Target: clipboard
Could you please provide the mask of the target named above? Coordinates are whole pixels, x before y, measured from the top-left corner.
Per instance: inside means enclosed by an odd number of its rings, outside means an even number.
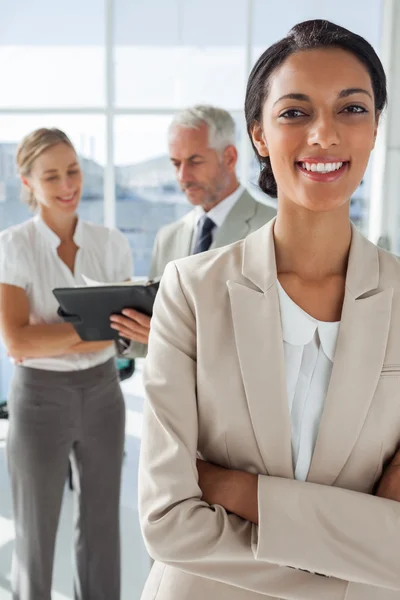
[[[159,282],[155,282],[144,285],[114,285],[61,288],[53,288],[53,293],[59,304],[58,314],[66,322],[71,323],[83,341],[100,341],[115,340],[119,338],[119,333],[110,327],[110,315],[115,314],[120,314],[124,308],[132,308],[151,317],[155,298],[159,287]]]

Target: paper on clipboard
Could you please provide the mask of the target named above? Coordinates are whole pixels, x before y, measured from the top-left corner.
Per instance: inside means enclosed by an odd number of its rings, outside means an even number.
[[[123,286],[142,285],[146,285],[147,281],[143,279],[144,280],[129,280],[121,282],[113,282],[111,283],[99,282],[90,278],[83,274],[81,274],[86,286],[94,287],[109,286]],[[77,286],[80,287],[82,286]]]

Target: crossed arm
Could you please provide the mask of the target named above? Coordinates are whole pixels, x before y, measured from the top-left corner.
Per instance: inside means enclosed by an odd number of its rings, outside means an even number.
[[[396,590],[400,590],[398,529],[400,524],[400,506],[395,506],[394,502],[400,502],[400,449],[382,475],[375,498],[364,494],[307,483],[255,475],[241,471],[229,470],[197,459],[198,484],[202,492],[202,499],[211,505],[218,504],[227,510],[258,526],[258,543],[256,558],[279,563],[347,580]],[[392,500],[386,503],[380,499]]]
[[[324,599],[343,598],[349,582],[400,591],[400,506],[396,501],[332,487],[228,470],[196,460],[198,429],[196,387],[195,320],[181,287],[179,273],[173,263],[166,270],[156,303],[150,336],[149,353],[145,367],[144,378],[147,395],[139,477],[139,506],[142,529],[149,554],[156,559],[191,573],[256,592],[291,600],[320,599],[322,588]]]
[[[33,325],[29,323],[29,300],[25,291],[16,285],[0,284],[0,331],[9,355],[19,363],[28,358],[52,357],[67,354],[94,352],[99,351],[111,345],[114,342],[83,342],[70,323],[38,324]]]
[[[251,473],[235,470],[231,470],[197,459],[198,483],[202,493],[202,499],[211,505],[218,504],[224,507],[227,511],[235,514],[246,520],[258,525],[259,514],[258,501],[258,476]],[[386,498],[400,503],[400,448],[387,467],[381,479],[376,493],[377,497]]]

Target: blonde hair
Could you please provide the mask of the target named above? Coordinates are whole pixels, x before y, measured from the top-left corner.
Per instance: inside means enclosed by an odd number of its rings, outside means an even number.
[[[71,149],[76,151],[69,137],[62,131],[56,128],[39,128],[24,137],[18,146],[16,156],[16,162],[18,171],[21,176],[27,177],[31,174],[32,168],[37,158],[44,152],[50,148],[61,143],[68,145]],[[33,192],[24,185],[21,194],[21,200],[28,205],[31,210],[36,210],[38,204]]]

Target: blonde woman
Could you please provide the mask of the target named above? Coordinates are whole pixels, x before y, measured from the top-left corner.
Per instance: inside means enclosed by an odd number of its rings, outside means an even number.
[[[379,59],[367,40],[333,23],[316,20],[296,25],[287,36],[262,53],[248,78],[245,111],[249,135],[262,167],[259,187],[278,198],[277,218],[239,243],[170,264],[164,273],[153,316],[144,378],[147,396],[139,478],[139,509],[146,545],[155,562],[142,595],[143,600],[390,600],[400,599],[400,453],[395,456],[400,440],[400,262],[364,238],[349,221],[350,198],[361,181],[375,142],[380,116],[386,105],[386,77]]]
[[[26,222],[3,231],[0,235],[0,328],[6,348],[17,364],[9,395],[10,425],[7,448],[12,488],[16,535],[12,572],[13,600],[50,600],[55,540],[69,458],[72,454],[77,493],[75,545],[75,598],[81,600],[107,600],[120,598],[119,498],[124,437],[125,407],[114,363],[114,346],[112,342],[83,342],[70,324],[61,322],[51,289],[83,284],[82,274],[106,282],[126,280],[132,276],[132,258],[128,242],[119,231],[81,221],[77,214],[82,191],[82,172],[75,149],[66,134],[56,129],[38,129],[22,140],[17,153],[17,164],[29,205],[36,214]]]

